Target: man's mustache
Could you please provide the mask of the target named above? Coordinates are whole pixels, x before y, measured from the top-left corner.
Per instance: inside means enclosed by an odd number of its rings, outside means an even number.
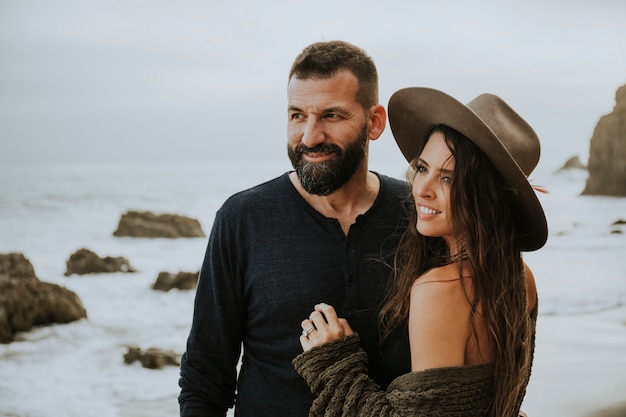
[[[339,146],[332,144],[326,144],[322,143],[317,145],[313,147],[309,147],[303,144],[298,145],[295,150],[296,154],[300,155],[304,153],[322,153],[337,152],[341,152],[341,148]]]

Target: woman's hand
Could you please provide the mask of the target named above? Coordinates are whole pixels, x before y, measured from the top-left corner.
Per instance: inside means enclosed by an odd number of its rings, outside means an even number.
[[[305,352],[314,347],[339,339],[352,334],[353,332],[346,319],[338,317],[334,308],[328,304],[320,303],[314,307],[314,311],[311,314],[308,319],[303,320],[301,324],[303,331],[300,337],[300,342]]]

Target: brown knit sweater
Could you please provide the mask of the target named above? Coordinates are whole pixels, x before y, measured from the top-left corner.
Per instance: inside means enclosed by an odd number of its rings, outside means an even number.
[[[398,417],[402,416],[427,417],[479,417],[486,416],[493,399],[494,384],[491,364],[430,369],[404,374],[392,381],[385,392],[367,376],[367,355],[359,345],[359,336],[355,334],[312,349],[297,356],[293,361],[294,368],[305,380],[316,397],[310,410],[309,416],[341,417]],[[531,321],[532,332],[531,343],[531,365],[534,347],[536,308]],[[518,410],[525,393],[525,387],[530,376],[530,371],[518,402]]]

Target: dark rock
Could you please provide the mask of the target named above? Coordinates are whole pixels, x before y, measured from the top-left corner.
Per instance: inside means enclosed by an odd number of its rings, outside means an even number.
[[[79,297],[73,292],[68,289],[55,284],[40,281],[36,276],[31,263],[21,254],[0,254],[0,342],[5,343],[11,342],[16,332],[29,330],[38,325],[60,324],[69,323],[87,317],[86,311]]]
[[[153,283],[152,289],[159,290],[167,292],[174,288],[185,290],[190,290],[196,287],[199,275],[199,272],[179,272],[178,274],[174,274],[167,272],[160,272],[154,284]]]
[[[140,360],[142,353],[141,348],[137,346],[134,345],[126,347],[128,348],[127,352],[124,356],[124,362],[127,364],[131,364],[135,362],[136,361]]]
[[[626,225],[626,220],[622,219],[620,219],[616,220],[612,225],[614,226],[619,225]]]
[[[66,263],[66,270],[65,275],[68,276],[72,274],[108,273],[121,272],[136,272],[127,259],[123,257],[112,257],[108,256],[104,258],[99,257],[98,255],[91,251],[83,248],[84,249],[80,249],[70,256]]]
[[[33,279],[37,280],[34,269],[30,261],[21,253],[10,253],[8,254],[0,254],[0,276],[5,275],[12,278],[18,278]]]
[[[557,170],[556,172],[560,172],[565,170],[574,169],[586,170],[587,168],[580,160],[579,156],[576,155],[569,158],[562,167]]]
[[[180,355],[173,351],[150,347],[146,351],[142,351],[138,346],[129,346],[127,352],[124,356],[124,362],[127,364],[131,364],[139,360],[144,368],[153,369],[160,369],[166,366],[180,366],[180,360],[179,362]]]
[[[199,221],[195,219],[184,216],[173,214],[165,214],[157,215],[151,212],[129,211],[121,216],[117,229],[113,234],[118,237],[137,237],[160,238],[175,238],[206,237]]]
[[[590,153],[588,167],[589,173],[583,195],[626,196],[626,84],[616,91],[616,103],[612,113],[601,117],[594,130],[590,145]]]

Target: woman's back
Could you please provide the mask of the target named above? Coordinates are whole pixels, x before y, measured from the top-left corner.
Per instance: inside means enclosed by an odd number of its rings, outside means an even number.
[[[411,290],[411,295],[408,328],[411,356],[411,371],[419,371],[424,369],[454,366],[475,365],[493,362],[495,347],[481,311],[481,304],[477,306],[472,320],[473,281],[480,277],[473,277],[466,262],[462,264],[454,263],[429,270],[416,280]],[[533,275],[529,267],[524,263],[524,276],[526,281],[529,312],[534,310],[537,300],[536,288]]]

